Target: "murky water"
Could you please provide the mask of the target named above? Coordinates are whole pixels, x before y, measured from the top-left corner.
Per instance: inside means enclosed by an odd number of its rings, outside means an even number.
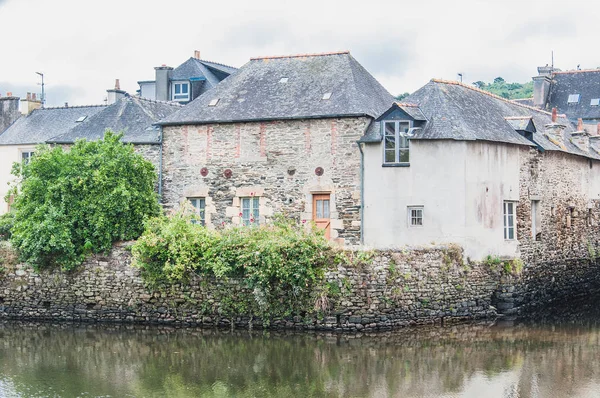
[[[574,316],[566,319],[511,324],[507,323],[466,325],[405,330],[374,335],[341,335],[201,330],[183,330],[116,326],[62,325],[0,322],[0,397],[600,397],[600,317]]]

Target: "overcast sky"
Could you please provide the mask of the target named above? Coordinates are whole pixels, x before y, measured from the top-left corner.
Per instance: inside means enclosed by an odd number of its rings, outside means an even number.
[[[551,50],[555,51],[555,65],[561,69],[596,68],[600,63],[596,42],[600,3],[589,1],[479,1],[475,0],[435,1],[354,1],[332,2],[325,0],[286,1],[282,0],[206,1],[111,0],[93,1],[71,0],[0,0],[0,94],[10,91],[22,97],[26,91],[39,91],[37,71],[45,73],[48,106],[56,106],[68,102],[73,105],[100,104],[118,77],[122,88],[135,94],[137,80],[154,79],[154,67],[163,64],[176,67],[192,55],[195,49],[201,50],[201,58],[239,67],[255,56],[321,52],[347,50],[375,76],[392,94],[415,91],[433,77],[456,80],[458,71],[463,73],[465,82],[490,81],[500,75],[508,81],[527,82],[536,72],[536,67],[551,62]]]

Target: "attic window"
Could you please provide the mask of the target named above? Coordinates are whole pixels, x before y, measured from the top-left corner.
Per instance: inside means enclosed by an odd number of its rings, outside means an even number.
[[[332,94],[331,92],[328,92],[324,94],[323,95],[322,99],[325,100],[329,100],[331,98]]]
[[[568,102],[569,104],[574,103],[579,103],[580,98],[580,94],[570,94],[568,98]]]
[[[595,98],[591,99],[590,105],[593,106],[600,106],[600,98]]]
[[[217,105],[220,99],[218,98],[214,99],[213,99],[209,102],[208,106],[213,107]]]
[[[282,77],[279,81],[279,83],[288,83],[288,78],[286,77]]]
[[[84,121],[87,117],[86,115],[80,117],[75,121],[79,123]]]

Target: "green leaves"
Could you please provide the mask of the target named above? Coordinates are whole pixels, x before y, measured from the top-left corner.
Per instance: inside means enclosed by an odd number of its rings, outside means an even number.
[[[217,232],[191,222],[192,215],[184,209],[171,217],[158,217],[147,222],[145,232],[132,247],[134,265],[143,269],[146,280],[152,284],[185,282],[192,273],[200,273],[220,279],[236,278],[243,282],[246,289],[253,293],[241,298],[238,293],[230,299],[245,303],[243,307],[254,314],[264,316],[287,315],[304,311],[315,306],[310,297],[315,287],[323,279],[325,269],[334,256],[333,250],[319,230],[308,230],[292,221],[277,217],[274,225],[232,228]]]
[[[113,241],[135,239],[142,233],[144,220],[159,214],[160,209],[155,191],[156,174],[153,165],[135,152],[132,145],[125,145],[120,142],[121,135],[107,131],[103,140],[92,142],[78,140],[67,152],[60,147],[39,146],[29,164],[13,166],[13,173],[21,180],[11,193],[15,194],[14,213],[11,242],[19,251],[23,260],[35,267],[59,266],[67,270],[73,269],[84,260],[87,254],[110,251]]]

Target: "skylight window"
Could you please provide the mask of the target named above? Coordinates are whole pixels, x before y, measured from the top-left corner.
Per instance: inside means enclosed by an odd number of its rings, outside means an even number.
[[[279,81],[279,83],[288,83],[288,78],[286,77],[282,77]]]
[[[87,115],[85,115],[80,117],[75,121],[79,123],[84,121],[87,117]]]
[[[570,94],[568,98],[568,102],[569,104],[574,103],[579,103],[580,98],[580,94]]]
[[[208,106],[213,107],[217,105],[220,99],[218,98],[214,99],[213,99],[209,102]]]
[[[331,92],[328,92],[324,94],[323,95],[322,99],[325,100],[329,100],[331,98],[332,94]]]
[[[595,98],[591,99],[590,105],[593,106],[600,106],[600,98]]]

